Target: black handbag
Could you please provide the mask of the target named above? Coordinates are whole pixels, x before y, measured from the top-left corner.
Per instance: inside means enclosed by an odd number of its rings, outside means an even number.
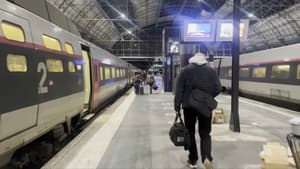
[[[187,108],[191,108],[195,110],[203,115],[207,117],[211,117],[211,110],[215,109],[217,106],[217,101],[210,95],[203,91],[199,89],[195,88],[194,90],[193,88],[189,97],[186,105],[184,106]]]
[[[178,113],[177,111],[173,126],[170,128],[169,135],[171,140],[174,144],[176,146],[184,146],[185,150],[187,150],[190,146],[190,136],[188,130],[185,126],[183,122],[179,111]],[[178,123],[178,119],[180,120]]]
[[[155,91],[156,90],[158,89],[158,86],[154,83],[152,87]]]

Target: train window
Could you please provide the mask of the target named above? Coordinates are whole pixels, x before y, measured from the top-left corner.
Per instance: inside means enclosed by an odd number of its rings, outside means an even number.
[[[232,77],[232,70],[233,69],[229,68],[228,69],[227,77]]]
[[[297,79],[300,79],[300,63],[297,67]]]
[[[46,61],[48,72],[63,72],[63,64],[61,60],[53,59],[47,59]]]
[[[71,72],[75,72],[75,67],[74,63],[70,61],[69,63],[68,61],[68,71]]]
[[[257,67],[253,69],[253,76],[252,74],[253,78],[265,78],[266,76],[266,67]]]
[[[54,50],[61,51],[61,45],[59,40],[46,35],[41,36],[43,37],[43,41],[46,48],[52,49]]]
[[[290,65],[275,65],[271,67],[273,68],[272,69],[271,78],[276,79],[287,79],[289,78],[290,70]]]
[[[99,73],[99,78],[102,82],[103,78],[103,68],[104,67],[100,66]]]
[[[99,80],[98,69],[97,65],[94,65],[94,80],[97,81]]]
[[[123,74],[123,69],[120,69],[120,77],[121,77],[125,76]]]
[[[7,67],[9,72],[27,72],[27,61],[25,56],[21,55],[12,54],[8,54],[7,57]]]
[[[120,69],[117,69],[116,75],[117,73],[116,77],[119,78],[120,76]]]
[[[74,54],[73,46],[71,44],[67,43],[65,43],[66,52],[69,54]]]
[[[23,30],[20,26],[6,22],[2,22],[1,24],[3,35],[4,33],[4,37],[10,40],[21,42],[25,42],[25,35]]]
[[[78,64],[76,64],[76,67],[77,71],[81,71],[82,69],[82,65]]]
[[[249,77],[249,68],[240,68],[240,77]]]
[[[112,72],[112,78],[115,78],[116,72],[115,68],[113,67],[111,68]]]
[[[109,80],[110,78],[110,68],[109,67],[105,67],[104,72],[105,70],[105,80]]]

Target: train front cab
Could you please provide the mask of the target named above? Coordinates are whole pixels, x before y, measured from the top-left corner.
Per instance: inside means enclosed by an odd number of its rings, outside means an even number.
[[[37,23],[31,20],[37,19],[37,17],[22,19],[32,15],[17,6],[17,13],[11,14],[3,9],[0,9],[0,75],[1,79],[0,88],[0,100],[1,104],[0,109],[0,166],[4,165],[12,156],[15,150],[31,142],[31,141],[56,128],[64,129],[63,124],[70,123],[72,117],[78,116],[83,109],[83,74],[82,69],[76,69],[77,62],[82,60],[75,42],[80,40],[66,33],[62,29],[61,34],[65,35],[70,38],[65,40],[65,36],[59,36],[57,32],[52,32],[57,27],[42,20]],[[70,54],[62,44],[68,44],[73,44],[75,52]],[[39,29],[34,24],[39,24],[48,29]],[[48,41],[51,47],[47,46]]]
[[[0,87],[0,140],[0,157],[2,152],[5,152],[6,145],[8,147],[12,147],[8,140],[16,135],[37,125],[38,121],[38,98],[36,82],[38,81],[38,77],[35,74],[37,65],[32,62],[34,56],[33,45],[28,45],[29,48],[23,47],[26,45],[25,40],[32,42],[32,39],[30,29],[29,22],[16,15],[11,15],[4,11],[0,10],[0,50],[0,78],[6,80],[1,80]],[[19,67],[14,67],[14,60],[19,61]],[[15,21],[20,25],[15,25],[12,23],[6,21]],[[2,162],[0,164],[5,163],[6,158],[1,158]],[[17,139],[14,144],[22,144]],[[7,39],[7,37],[12,39],[11,41]],[[19,33],[14,34],[15,31]],[[24,34],[26,34],[26,40]]]

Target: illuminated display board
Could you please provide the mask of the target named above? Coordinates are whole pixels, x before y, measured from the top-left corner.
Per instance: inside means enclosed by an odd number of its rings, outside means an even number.
[[[233,21],[231,20],[218,20],[217,27],[217,33],[216,40],[219,41],[232,41],[233,37]],[[248,33],[249,21],[250,20],[241,20],[240,25],[240,40],[243,41],[247,40]]]
[[[203,42],[214,41],[215,39],[215,31],[216,25],[215,20],[189,20],[184,22],[184,26],[182,34],[182,38],[184,42]]]

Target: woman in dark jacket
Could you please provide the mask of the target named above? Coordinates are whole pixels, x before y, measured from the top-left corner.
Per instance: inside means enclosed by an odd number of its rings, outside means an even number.
[[[218,77],[216,73],[212,68],[207,65],[207,61],[203,53],[196,53],[189,61],[190,64],[185,67],[178,76],[176,86],[176,91],[174,101],[174,107],[175,111],[179,112],[182,105],[184,112],[184,118],[185,124],[189,131],[191,138],[191,145],[189,148],[189,157],[188,161],[190,168],[197,168],[197,163],[198,157],[197,146],[195,140],[195,125],[198,119],[199,128],[199,132],[201,140],[200,142],[200,146],[202,161],[206,169],[212,169],[212,165],[211,163],[212,159],[211,150],[211,138],[210,134],[211,130],[211,110],[206,109],[207,113],[198,112],[194,109],[187,106],[188,104],[187,102],[194,88],[198,89],[214,97],[218,95],[221,91],[221,85]],[[210,114],[210,117],[207,117],[202,114]]]

